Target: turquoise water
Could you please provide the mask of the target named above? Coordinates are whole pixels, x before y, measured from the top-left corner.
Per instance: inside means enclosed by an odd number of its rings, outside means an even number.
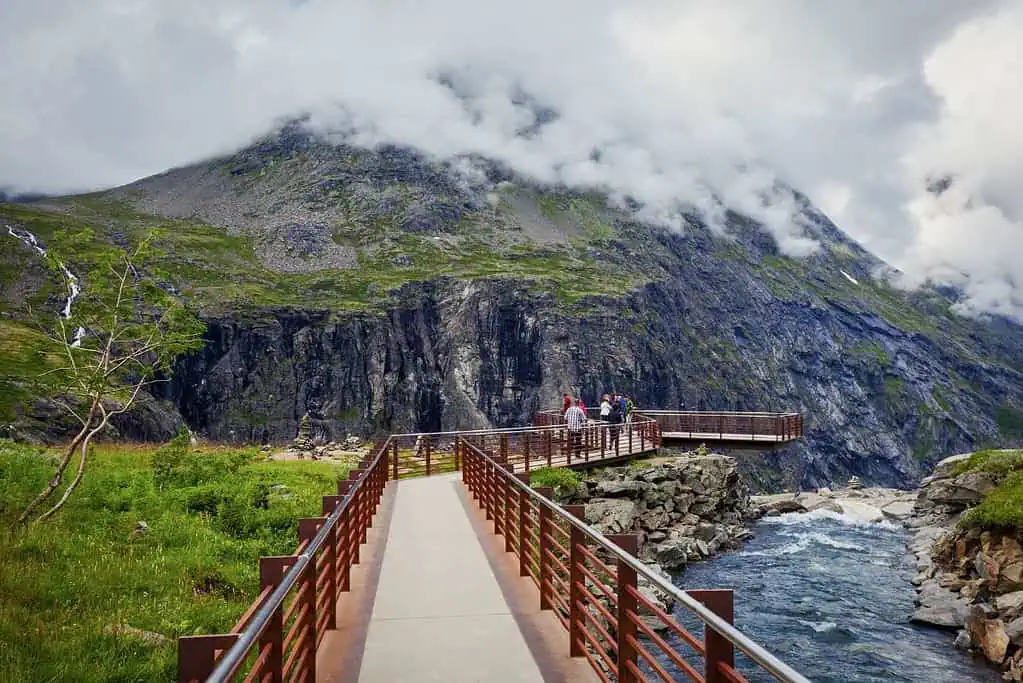
[[[761,520],[752,529],[756,535],[740,552],[690,566],[675,582],[685,588],[734,588],[737,627],[811,680],[835,683],[897,681],[920,683],[952,683],[1001,680],[999,674],[951,647],[955,633],[915,626],[907,621],[914,610],[911,580],[916,568],[905,547],[906,532],[896,524],[860,524],[841,515],[821,511],[804,515],[789,515]],[[739,659],[740,669],[752,680],[774,680]],[[681,618],[696,634],[701,632],[698,622]]]

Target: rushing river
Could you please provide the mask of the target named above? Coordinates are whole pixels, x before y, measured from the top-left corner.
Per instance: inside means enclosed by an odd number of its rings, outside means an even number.
[[[912,612],[914,592],[910,582],[916,568],[906,549],[904,529],[892,523],[864,524],[835,513],[821,512],[768,518],[752,527],[756,537],[748,542],[743,551],[689,567],[677,583],[689,589],[735,587],[736,626],[813,681],[841,683],[895,681],[922,683],[957,683],[971,681],[999,681],[1001,676],[952,648],[954,634],[912,625],[907,621]],[[753,680],[774,680],[766,675],[758,676],[753,668],[739,659],[740,668]]]

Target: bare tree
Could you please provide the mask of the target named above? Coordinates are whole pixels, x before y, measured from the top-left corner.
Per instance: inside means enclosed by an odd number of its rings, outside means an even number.
[[[66,446],[49,482],[18,518],[26,523],[44,503],[49,506],[36,520],[47,519],[59,510],[82,481],[88,463],[91,441],[109,426],[111,419],[132,409],[145,387],[168,378],[175,357],[202,346],[203,323],[179,301],[158,285],[151,276],[142,275],[147,261],[153,254],[151,235],[130,252],[114,249],[95,258],[80,282],[52,252],[46,256],[54,270],[64,278],[68,291],[73,292],[74,306],[66,305],[53,326],[39,325],[43,339],[45,369],[36,379],[37,390],[45,393],[78,422],[81,427]],[[77,457],[73,479],[61,490],[65,477]]]

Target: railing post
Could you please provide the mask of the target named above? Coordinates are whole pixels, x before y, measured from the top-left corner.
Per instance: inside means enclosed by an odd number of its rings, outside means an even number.
[[[607,429],[606,425],[602,425],[600,431],[600,439],[601,459],[604,459],[606,456],[607,434]]]
[[[483,459],[484,475],[485,482],[484,487],[484,501],[487,521],[494,521],[493,498],[494,480],[493,465],[489,460]]]
[[[513,509],[511,502],[516,490],[509,478],[514,477],[513,466],[505,462],[504,467],[507,473],[502,475],[502,483],[504,514],[504,519],[502,524],[505,540],[505,552],[514,552],[514,547],[512,541],[512,530],[514,527],[512,515]]]
[[[570,656],[575,657],[584,656],[584,643],[582,631],[584,618],[581,611],[585,608],[583,602],[583,583],[585,579],[582,569],[585,558],[579,547],[585,545],[585,534],[573,524],[570,528],[569,569],[569,622]],[[567,513],[581,520],[585,519],[585,505],[565,505],[564,508]]]
[[[338,592],[346,592],[350,590],[350,569],[353,563],[358,563],[359,557],[357,543],[353,554],[351,540],[351,523],[352,509],[350,505],[339,517],[336,533],[336,541],[341,550],[337,554],[343,556],[344,560],[341,567],[338,579]],[[339,500],[343,500],[350,491],[352,481],[338,481]]]
[[[509,446],[508,437],[508,433],[501,433],[499,439],[500,454],[500,458],[502,462],[508,462]]]
[[[201,683],[206,680],[216,664],[216,652],[229,650],[238,639],[239,634],[224,634],[218,635],[183,636],[178,638],[178,683]]]
[[[307,673],[305,680],[316,680],[316,653],[318,641],[317,626],[319,619],[316,609],[318,602],[317,584],[318,576],[316,554],[311,554],[309,563],[303,573],[302,580],[305,585],[305,606],[308,611],[305,624],[307,661]],[[299,540],[311,543],[320,527],[325,523],[325,518],[308,518],[299,520]],[[334,603],[331,599],[327,605],[327,609],[333,611]]]
[[[393,480],[399,480],[399,456],[397,439],[392,441],[391,447],[393,472]]]
[[[638,614],[638,601],[629,589],[638,590],[637,572],[620,557],[617,562],[617,653],[617,683],[634,683],[638,680],[634,672],[630,669],[629,664],[637,667],[637,652],[631,641],[637,639],[637,627],[629,614]],[[609,535],[608,538],[625,552],[634,556],[638,553],[638,536],[634,534]]]
[[[734,649],[732,643],[705,624],[704,629],[705,661],[704,683],[725,683],[732,679],[721,672],[720,665],[724,664],[730,667],[734,667]],[[692,597],[701,602],[708,608],[728,623],[732,625],[734,621],[733,606],[733,592],[729,589],[708,589],[687,591]]]
[[[550,551],[550,543],[547,536],[551,535],[552,515],[551,509],[546,505],[540,504],[538,508],[539,523],[538,528],[538,567],[540,602],[540,610],[552,610],[551,600],[549,595],[551,582],[549,578],[551,571],[550,561],[546,558]],[[535,489],[538,494],[549,500],[553,497],[554,490],[550,487],[540,487]]]
[[[531,457],[530,452],[530,438],[534,432],[526,432],[523,436],[524,469],[526,473],[530,472],[531,467],[530,462]]]
[[[524,490],[520,489],[518,492],[518,533],[519,565],[520,577],[529,576],[528,565],[529,554],[528,549],[527,521],[528,517],[529,494]],[[528,471],[517,476],[524,484],[529,485],[531,476]]]
[[[552,467],[552,454],[553,446],[552,442],[553,438],[553,434],[552,430],[548,429],[545,433],[545,439],[546,455],[547,467]]]
[[[267,680],[268,673],[270,683],[281,683],[283,679],[283,617],[282,606],[278,608],[269,619],[260,640],[260,649],[269,648],[267,657],[260,680]],[[261,590],[270,587],[274,589],[279,585],[287,567],[294,563],[294,558],[290,556],[284,557],[260,557],[260,576]]]
[[[463,467],[461,451],[459,446],[460,442],[460,437],[456,437],[454,444],[454,455],[455,465],[456,471],[462,471]],[[463,474],[464,477],[464,471]]]
[[[429,436],[425,436],[424,439],[425,463],[426,477],[431,476],[431,456],[432,452],[431,439]]]

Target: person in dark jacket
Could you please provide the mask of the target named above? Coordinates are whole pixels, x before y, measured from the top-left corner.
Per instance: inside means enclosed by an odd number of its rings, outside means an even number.
[[[611,450],[617,455],[618,449],[620,426],[623,418],[618,401],[614,401],[611,406],[611,410],[608,421],[610,423],[609,432],[610,441],[608,445]]]

